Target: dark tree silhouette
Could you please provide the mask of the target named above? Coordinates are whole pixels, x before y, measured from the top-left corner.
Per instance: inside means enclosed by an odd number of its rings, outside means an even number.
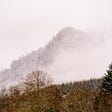
[[[112,62],[109,66],[109,70],[107,70],[107,72],[103,78],[102,83],[102,91],[107,92],[112,92]]]

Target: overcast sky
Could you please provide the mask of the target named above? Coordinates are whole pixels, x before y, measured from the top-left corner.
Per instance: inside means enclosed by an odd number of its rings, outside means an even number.
[[[78,28],[85,30],[90,29],[103,29],[111,26],[112,22],[112,0],[0,0],[0,70],[9,67],[12,61],[12,60],[16,59],[21,56],[28,53],[32,50],[35,50],[44,45],[61,29],[66,26],[70,26]]]

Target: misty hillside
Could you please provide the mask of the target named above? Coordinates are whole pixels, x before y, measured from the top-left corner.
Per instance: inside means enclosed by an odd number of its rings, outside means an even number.
[[[41,48],[36,51],[32,51],[31,53],[12,62],[11,67],[11,68],[4,70],[0,72],[0,84],[3,85],[7,85],[9,86],[14,84],[17,82],[21,81],[25,76],[33,71],[40,69],[45,70],[43,71],[49,72],[52,76],[54,80],[54,82],[59,83],[64,81],[77,80],[86,79],[84,78],[86,77],[81,74],[85,75],[87,74],[89,76],[85,76],[88,78],[90,78],[91,77],[89,73],[96,73],[92,71],[94,71],[96,67],[94,69],[94,65],[96,65],[94,58],[98,57],[91,57],[98,51],[93,50],[92,47],[92,46],[97,45],[99,41],[93,40],[95,39],[90,39],[90,35],[87,34],[82,31],[76,29],[71,27],[68,27],[63,29],[55,36],[53,38],[45,47]],[[92,69],[88,67],[92,65],[93,63],[93,65]],[[87,68],[84,69],[85,63],[87,67]],[[90,51],[94,52],[93,53],[93,55],[92,55]],[[88,58],[88,62],[86,62],[87,60]],[[89,71],[85,70],[88,69]],[[98,60],[101,61],[103,60]],[[98,72],[100,71],[99,69]],[[89,55],[89,59],[88,57]]]

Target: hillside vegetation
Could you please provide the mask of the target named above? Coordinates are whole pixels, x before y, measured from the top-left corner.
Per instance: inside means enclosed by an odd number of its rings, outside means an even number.
[[[110,65],[106,75],[101,79],[92,79],[85,81],[74,82],[59,84],[61,85],[54,85],[52,84],[52,80],[48,74],[43,72],[44,71],[37,71],[33,72],[27,76],[26,80],[24,81],[19,85],[12,87],[10,87],[8,91],[4,88],[1,89],[0,104],[0,112],[112,112],[112,65]]]

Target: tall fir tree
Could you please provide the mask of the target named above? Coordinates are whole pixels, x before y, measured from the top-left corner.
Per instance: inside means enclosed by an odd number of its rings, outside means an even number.
[[[108,68],[107,72],[103,78],[102,83],[102,91],[107,92],[112,92],[112,62],[109,66],[109,70]]]

